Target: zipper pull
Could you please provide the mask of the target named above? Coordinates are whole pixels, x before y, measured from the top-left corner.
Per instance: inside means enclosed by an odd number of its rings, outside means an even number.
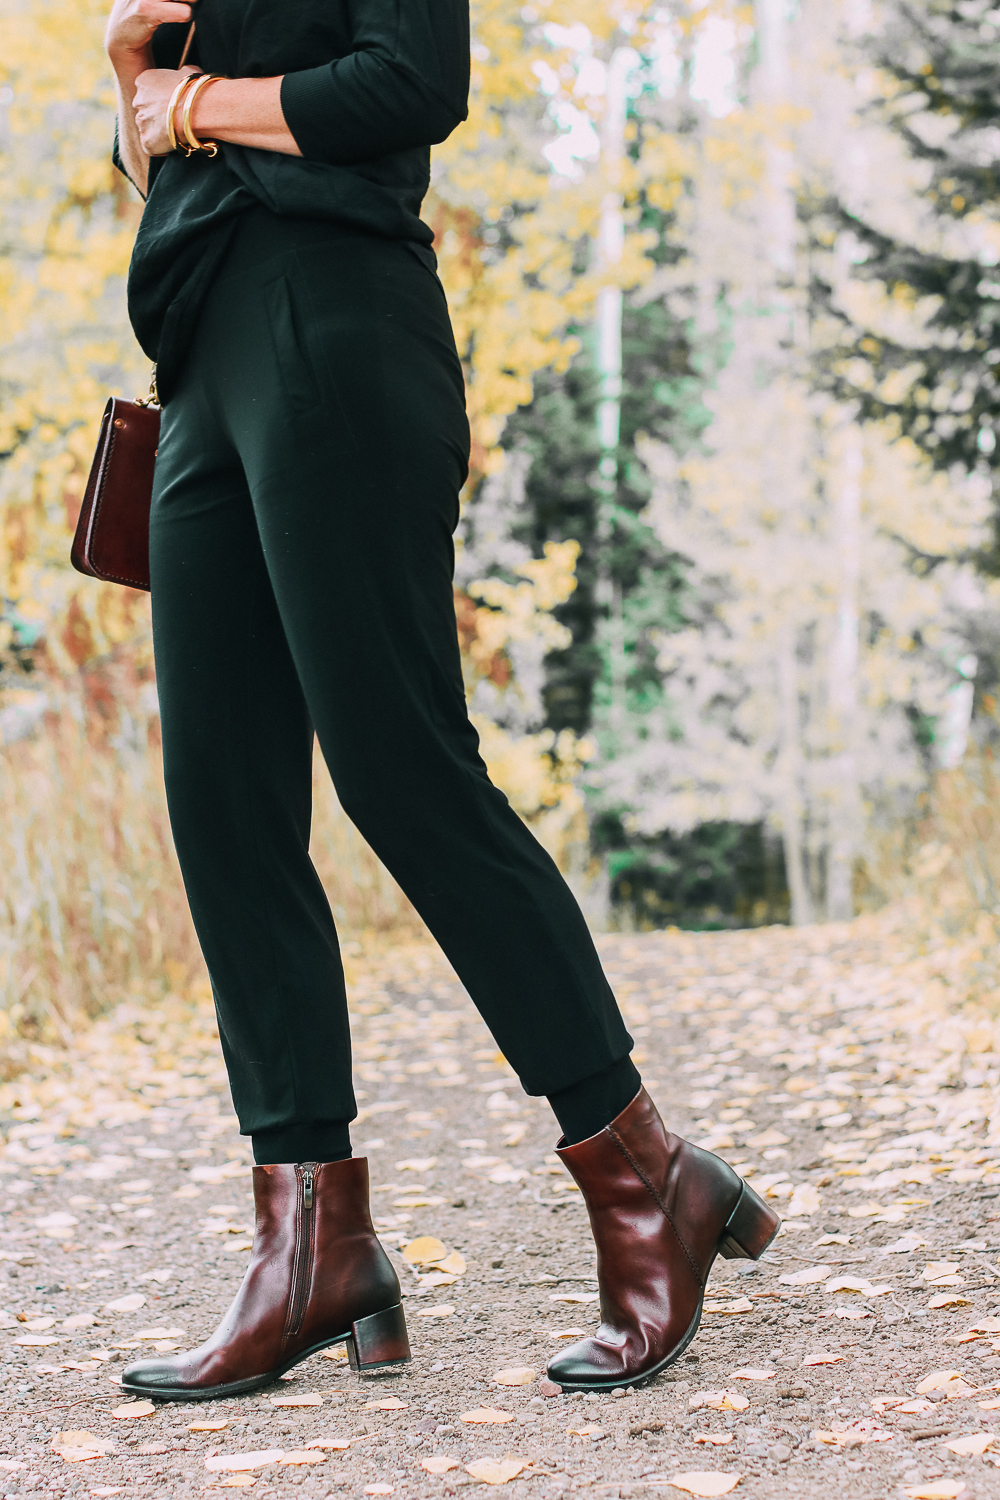
[[[312,1165],[303,1167],[302,1183],[303,1181],[303,1208],[306,1210],[311,1210],[313,1206],[313,1191],[314,1173]]]

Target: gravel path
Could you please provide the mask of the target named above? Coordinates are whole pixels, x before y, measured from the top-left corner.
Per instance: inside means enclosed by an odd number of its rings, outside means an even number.
[[[360,1380],[341,1358],[316,1357],[269,1391],[229,1402],[125,1408],[114,1381],[135,1350],[188,1346],[208,1334],[240,1279],[251,1238],[248,1151],[235,1128],[202,987],[151,1012],[126,1003],[67,1059],[35,1049],[33,1075],[0,1087],[7,1142],[0,1160],[0,1378],[0,1494],[183,1495],[222,1486],[269,1494],[438,1496],[484,1482],[467,1468],[489,1458],[515,1500],[587,1488],[608,1496],[678,1491],[670,1481],[691,1472],[724,1475],[748,1496],[1000,1495],[1000,1447],[985,1440],[1000,1429],[1000,1132],[994,1025],[979,1018],[949,1019],[942,960],[912,958],[874,920],[804,931],[603,937],[601,949],[635,1035],[639,1065],[670,1126],[721,1153],[777,1201],[786,1226],[761,1265],[718,1261],[701,1332],[679,1364],[645,1390],[598,1398],[543,1393],[544,1362],[564,1336],[597,1323],[592,1247],[580,1197],[552,1154],[556,1133],[545,1103],[526,1099],[444,961],[433,947],[414,944],[377,954],[349,944],[360,1104],[354,1149],[370,1158],[375,1223],[400,1272],[415,1359],[404,1371]],[[417,1237],[436,1236],[457,1259],[412,1267],[400,1252]],[[213,1457],[272,1455],[244,1472],[213,1465]],[[503,1414],[494,1425],[462,1420],[483,1407]],[[529,1383],[505,1386],[494,1375],[513,1370]]]

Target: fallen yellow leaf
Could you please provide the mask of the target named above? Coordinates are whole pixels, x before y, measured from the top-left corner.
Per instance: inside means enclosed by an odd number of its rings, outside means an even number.
[[[402,1250],[403,1257],[412,1265],[429,1265],[434,1264],[444,1259],[448,1253],[447,1246],[434,1236],[421,1236],[408,1243]]]
[[[105,1310],[110,1311],[130,1312],[135,1311],[146,1305],[147,1299],[145,1295],[140,1293],[132,1293],[121,1297],[105,1304]]]
[[[793,1273],[788,1273],[779,1277],[779,1282],[787,1285],[798,1286],[818,1283],[827,1279],[831,1273],[831,1267],[827,1265],[817,1265],[812,1267],[805,1268]]]
[[[985,1410],[1000,1410],[1000,1398],[993,1398],[992,1400],[977,1403],[980,1409]]]
[[[727,1445],[733,1441],[733,1433],[703,1433],[695,1435],[694,1442],[697,1444],[703,1443],[718,1446]]]
[[[67,1430],[57,1433],[53,1438],[51,1444],[52,1448],[93,1447],[101,1448],[103,1441],[87,1430]]]
[[[345,1451],[349,1449],[352,1439],[321,1438],[312,1441],[305,1446],[309,1449],[315,1449],[335,1451]]]
[[[927,1308],[936,1310],[952,1306],[971,1305],[971,1299],[956,1293],[939,1293],[929,1299]]]
[[[529,1367],[514,1367],[495,1372],[493,1379],[500,1385],[511,1387],[523,1386],[531,1383],[536,1378],[536,1371]]]
[[[467,1264],[463,1256],[458,1252],[453,1250],[438,1263],[438,1270],[460,1277],[466,1273]]]
[[[270,1401],[273,1406],[281,1408],[313,1407],[322,1405],[322,1396],[318,1393],[303,1393],[281,1397],[271,1397]]]
[[[417,1317],[426,1318],[445,1318],[454,1314],[456,1310],[455,1305],[445,1304],[419,1309],[415,1312]]]
[[[284,1455],[284,1450],[257,1450],[242,1454],[223,1454],[206,1457],[204,1461],[206,1468],[213,1472],[250,1470],[280,1461]]]
[[[721,1391],[708,1391],[699,1393],[689,1400],[689,1406],[694,1410],[706,1407],[715,1410],[747,1410],[750,1404],[748,1398],[739,1392],[723,1390]]]
[[[765,1369],[744,1368],[733,1372],[731,1378],[755,1381],[764,1381],[775,1377],[777,1371]]]
[[[951,1500],[963,1493],[966,1488],[964,1481],[948,1480],[939,1480],[913,1486],[903,1486],[903,1492],[914,1500]]]
[[[443,1474],[460,1467],[459,1461],[455,1458],[449,1456],[439,1455],[426,1458],[420,1461],[421,1467],[429,1473],[437,1475]]]
[[[436,1270],[419,1276],[419,1284],[421,1288],[432,1288],[454,1284],[459,1278],[453,1273]]]
[[[737,1486],[741,1476],[737,1474],[729,1474],[718,1471],[692,1471],[673,1475],[668,1482],[674,1487],[700,1497],[712,1497],[727,1494]]]
[[[825,1284],[824,1290],[828,1293],[833,1293],[846,1291],[858,1293],[869,1296],[884,1295],[892,1291],[892,1287],[887,1284],[874,1285],[870,1280],[864,1278],[845,1276],[837,1276],[829,1279]]]
[[[143,1418],[154,1414],[156,1409],[153,1403],[147,1400],[140,1400],[117,1406],[112,1413],[113,1418],[120,1420]]]
[[[459,1420],[475,1425],[503,1425],[514,1420],[514,1413],[492,1408],[478,1408],[462,1414]]]
[[[803,1359],[802,1363],[804,1367],[822,1365],[842,1362],[844,1358],[842,1355],[822,1352],[818,1352]]]
[[[604,1430],[598,1426],[589,1426],[580,1428],[567,1428],[567,1434],[589,1438],[598,1436],[604,1436]]]
[[[228,1425],[228,1419],[219,1419],[221,1420],[201,1421],[193,1422],[189,1424],[189,1431],[194,1432],[207,1432],[224,1430]]]
[[[961,1380],[960,1372],[953,1370],[938,1370],[923,1378],[915,1388],[917,1395],[923,1395],[933,1391],[941,1390],[948,1386],[952,1381]]]
[[[409,1403],[401,1400],[397,1397],[393,1396],[366,1403],[361,1409],[364,1410],[380,1410],[393,1411],[405,1409]]]
[[[950,1277],[959,1271],[960,1262],[931,1262],[926,1265],[921,1275],[921,1279],[936,1282],[945,1277]]]
[[[497,1460],[487,1458],[474,1461],[466,1465],[466,1472],[473,1477],[489,1484],[498,1485],[505,1484],[522,1472],[525,1467],[523,1462],[512,1459]]]
[[[974,1433],[946,1442],[943,1446],[947,1449],[962,1456],[979,1456],[986,1452],[995,1440],[995,1433]]]
[[[730,1314],[738,1314],[753,1311],[753,1304],[748,1297],[743,1296],[733,1300],[723,1301],[706,1301],[703,1306],[703,1313]]]
[[[788,1218],[807,1216],[819,1211],[821,1204],[820,1196],[816,1188],[808,1184],[799,1184],[795,1188],[785,1211]]]
[[[367,1495],[390,1495],[394,1493],[394,1486],[384,1483],[375,1483],[365,1487],[363,1493]]]

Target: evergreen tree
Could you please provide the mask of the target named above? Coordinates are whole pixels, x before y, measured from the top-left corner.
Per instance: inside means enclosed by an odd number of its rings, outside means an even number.
[[[832,232],[847,230],[854,239],[852,277],[883,284],[894,306],[911,308],[919,315],[901,326],[898,319],[880,317],[867,326],[847,313],[821,260],[812,286],[817,300],[841,320],[843,335],[825,354],[826,379],[840,396],[856,400],[863,419],[891,418],[942,468],[996,466],[1000,401],[997,371],[1000,362],[1000,232],[995,222],[1000,203],[1000,178],[995,141],[1000,102],[1000,14],[989,0],[930,0],[921,7],[896,2],[871,50],[887,84],[877,113],[905,145],[924,182],[917,214],[906,226],[877,224],[846,201],[807,205],[815,240],[829,242]]]

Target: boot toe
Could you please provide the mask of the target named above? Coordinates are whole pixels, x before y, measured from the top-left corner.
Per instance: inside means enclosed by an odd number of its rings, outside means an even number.
[[[161,1359],[148,1359],[134,1362],[125,1367],[122,1374],[121,1389],[128,1394],[148,1396],[183,1389],[185,1384],[176,1361]]]
[[[621,1351],[611,1348],[591,1339],[585,1339],[571,1345],[552,1358],[547,1365],[547,1375],[550,1380],[565,1387],[575,1388],[591,1385],[603,1385],[618,1379],[625,1380],[629,1378],[624,1368]]]

